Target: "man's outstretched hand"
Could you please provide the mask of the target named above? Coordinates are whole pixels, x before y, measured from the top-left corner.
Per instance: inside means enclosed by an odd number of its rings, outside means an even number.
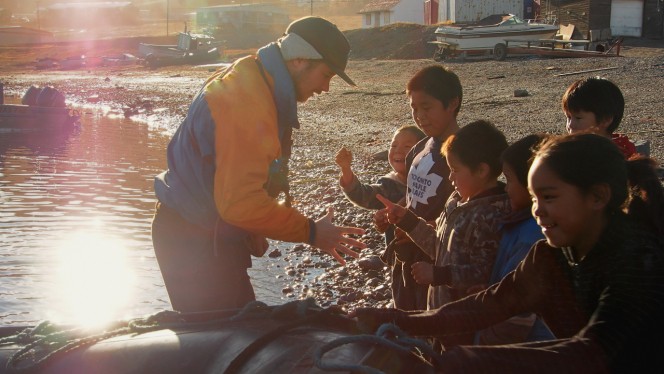
[[[326,215],[315,222],[315,237],[313,245],[322,251],[330,255],[343,265],[346,263],[341,254],[349,255],[355,258],[359,257],[359,253],[348,247],[354,247],[360,249],[366,248],[366,244],[347,236],[348,235],[363,235],[364,229],[354,227],[336,226],[333,222],[334,212],[330,206]]]

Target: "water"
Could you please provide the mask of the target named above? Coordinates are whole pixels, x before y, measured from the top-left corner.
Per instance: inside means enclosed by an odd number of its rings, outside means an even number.
[[[98,112],[85,110],[80,127],[59,134],[34,134],[0,133],[0,325],[24,325],[47,319],[61,323],[94,324],[111,320],[135,317],[171,308],[153,251],[150,234],[150,224],[155,203],[152,186],[154,176],[165,168],[165,151],[169,137],[142,123],[123,118],[109,118]],[[274,305],[283,302],[282,289],[286,281],[276,278],[284,272],[281,260],[255,259],[251,275],[258,299]]]

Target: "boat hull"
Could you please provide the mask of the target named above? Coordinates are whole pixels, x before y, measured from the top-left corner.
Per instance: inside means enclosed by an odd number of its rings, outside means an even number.
[[[176,45],[161,45],[140,43],[138,50],[139,56],[146,57],[150,55],[154,55],[162,57],[179,57],[183,55],[185,51],[178,49]]]
[[[51,358],[39,365],[39,373],[48,374],[60,373],[77,374],[169,373],[321,373],[326,372],[315,365],[315,351],[326,344],[351,335],[346,329],[327,324],[304,324],[291,329],[279,330],[286,324],[269,318],[262,318],[228,323],[210,328],[171,328],[140,334],[128,334],[100,341],[88,346],[82,346]],[[432,366],[414,354],[392,350],[367,342],[359,341],[351,344],[342,345],[327,352],[323,358],[326,363],[338,363],[370,366],[388,373],[416,372],[421,373],[434,373]],[[10,358],[19,350],[19,346],[0,346],[0,368],[22,368],[30,362],[16,361],[10,362]]]
[[[558,29],[557,26],[544,25],[540,27],[532,27],[528,29],[498,30],[495,27],[494,30],[486,30],[478,31],[474,29],[460,29],[456,30],[452,28],[438,29],[441,31],[436,31],[436,41],[446,43],[458,50],[491,50],[498,44],[508,41],[510,45],[527,45],[528,41],[532,42],[541,39],[550,39],[555,35]]]
[[[434,43],[445,49],[456,52],[463,51],[477,51],[494,50],[499,49],[502,55],[507,44],[514,46],[528,45],[528,43],[542,39],[552,39],[559,30],[559,25],[526,21],[513,14],[494,14],[480,20],[475,23],[467,24],[444,25],[437,28],[435,32],[436,39]]]
[[[60,130],[64,127],[74,126],[79,120],[79,115],[68,108],[54,107],[46,107],[29,105],[13,104],[2,104],[0,107],[0,133],[5,132],[23,132]]]
[[[167,55],[149,54],[145,59],[148,65],[153,68],[164,66],[191,64],[197,64],[215,62],[219,59],[220,55],[219,50],[215,47],[205,51],[201,50],[193,52],[181,52],[177,55],[173,56]]]

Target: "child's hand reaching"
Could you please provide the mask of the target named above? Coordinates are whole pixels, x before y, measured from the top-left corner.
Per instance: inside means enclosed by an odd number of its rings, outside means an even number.
[[[337,153],[335,159],[336,164],[341,168],[341,174],[340,183],[343,188],[348,187],[352,183],[354,176],[351,168],[352,158],[353,160],[352,152],[344,147],[342,147]]]
[[[384,233],[386,231],[390,224],[387,219],[387,215],[386,214],[385,209],[375,211],[373,219],[374,225],[376,228],[380,233]]]
[[[415,262],[411,267],[411,273],[413,277],[418,284],[427,285],[433,283],[433,273],[434,265],[430,263],[426,262]]]
[[[386,208],[380,210],[375,214],[380,214],[385,216],[390,224],[398,224],[402,218],[406,215],[407,211],[405,207],[399,205],[392,202],[383,196],[379,194],[375,196]]]
[[[342,171],[345,169],[350,169],[353,157],[352,152],[344,147],[343,147],[337,152],[336,156],[335,161],[338,166],[342,169]]]

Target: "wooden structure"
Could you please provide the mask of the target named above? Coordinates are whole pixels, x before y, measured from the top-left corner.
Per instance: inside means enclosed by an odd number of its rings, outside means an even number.
[[[592,30],[611,29],[613,35],[656,38],[662,38],[664,34],[664,8],[661,4],[661,0],[541,0],[540,13],[542,17],[555,17],[560,24],[574,24],[586,35]]]

